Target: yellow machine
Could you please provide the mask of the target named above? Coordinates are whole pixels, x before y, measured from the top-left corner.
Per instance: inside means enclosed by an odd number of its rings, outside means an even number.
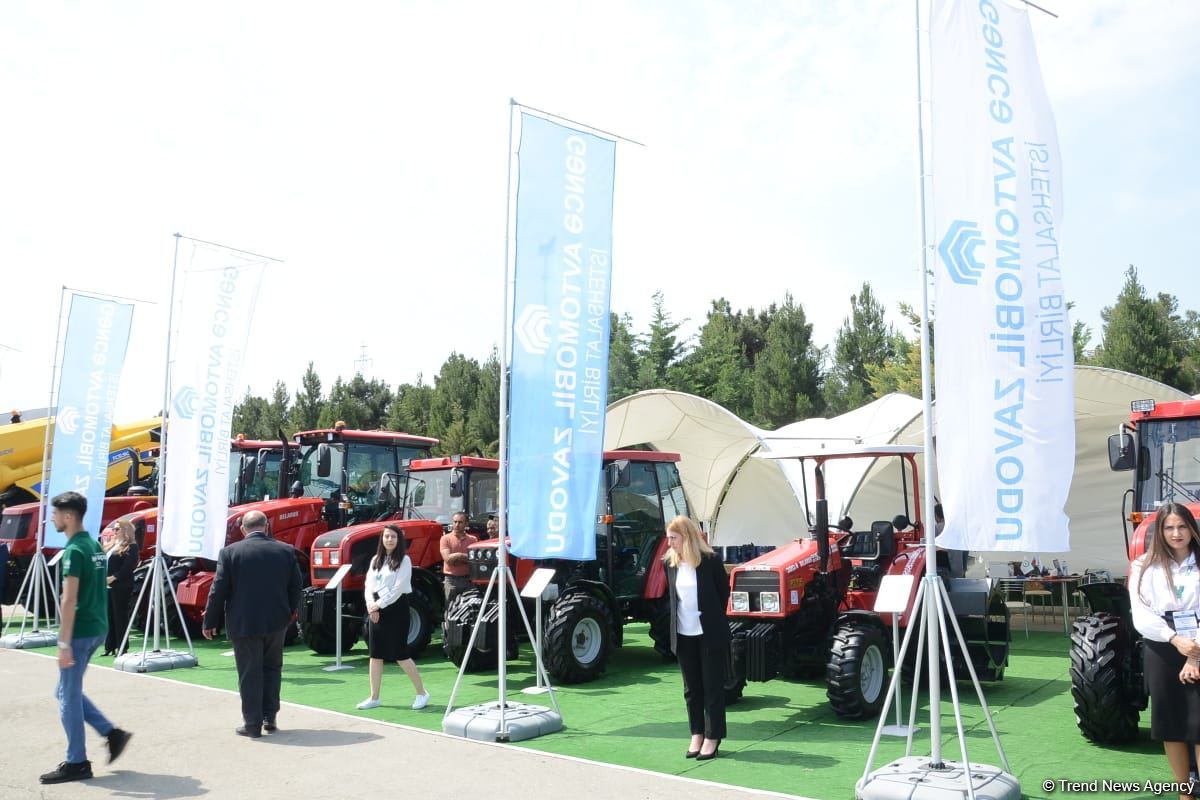
[[[51,442],[53,437],[53,418],[43,418],[0,427],[0,507],[41,500],[42,458],[46,437],[46,425],[50,426]],[[110,446],[109,467],[106,493],[122,493],[129,482],[131,461],[136,457],[139,465],[137,479],[141,480],[150,474],[152,464],[142,464],[151,454],[157,452],[162,422],[161,418],[152,418],[121,425],[114,424]]]

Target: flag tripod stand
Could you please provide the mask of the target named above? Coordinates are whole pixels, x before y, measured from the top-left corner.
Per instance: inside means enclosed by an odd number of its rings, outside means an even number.
[[[981,688],[941,578],[937,574],[933,524],[925,524],[925,573],[913,604],[913,620],[907,629],[862,778],[855,785],[855,796],[861,800],[937,800],[953,798],[1000,800],[1018,800],[1021,795],[1019,780],[1011,774]],[[921,0],[915,0],[918,113],[917,135],[920,272],[922,291],[921,340],[921,367],[924,431],[925,476],[923,506],[931,517],[935,506],[934,489],[936,484],[933,426],[929,285],[923,113],[924,99],[921,75]],[[951,644],[946,624],[947,612],[973,682],[1004,769],[970,762],[954,671]],[[914,629],[919,629],[917,659],[905,756],[872,772],[871,768],[885,724],[890,704],[899,691],[902,664]],[[941,697],[941,660],[944,654],[962,762],[957,763],[942,758]],[[926,661],[929,698],[930,756],[912,756],[912,742],[923,657]]]

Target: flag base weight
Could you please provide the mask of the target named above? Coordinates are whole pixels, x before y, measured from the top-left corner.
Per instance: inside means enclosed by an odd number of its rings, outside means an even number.
[[[944,761],[940,768],[934,767],[929,757],[910,756],[898,759],[879,768],[857,783],[855,789],[856,800],[959,800],[966,797],[964,768],[959,762]],[[970,778],[975,800],[1018,800],[1021,796],[1020,784],[1016,777],[990,765],[970,763]]]
[[[493,742],[500,741],[514,742],[527,740],[543,735],[557,732],[563,729],[562,715],[552,709],[542,706],[510,702],[505,705],[504,712],[508,730],[506,736],[500,735],[500,705],[497,700],[487,703],[459,708],[446,715],[443,720],[442,732],[470,739]]]
[[[144,654],[140,652],[127,652],[114,660],[113,668],[122,671],[138,673],[155,672],[179,668],[193,667],[199,665],[196,656],[190,653],[171,650],[160,650]]]
[[[25,649],[54,646],[57,641],[57,631],[33,631],[31,632],[10,634],[0,637],[0,648],[13,649]]]
[[[904,724],[896,724],[894,725],[888,725],[883,727],[882,732],[883,735],[903,737],[907,737],[911,731],[915,731],[917,729]]]

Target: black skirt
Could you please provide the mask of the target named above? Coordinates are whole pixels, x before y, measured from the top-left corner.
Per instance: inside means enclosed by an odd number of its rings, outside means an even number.
[[[379,623],[368,623],[368,645],[370,657],[390,661],[401,661],[411,657],[408,644],[408,634],[410,623],[409,597],[405,595],[387,607],[379,610]]]
[[[1155,742],[1171,741],[1200,743],[1200,684],[1182,684],[1178,677],[1187,659],[1171,644],[1144,639],[1144,673],[1151,700],[1151,737]]]

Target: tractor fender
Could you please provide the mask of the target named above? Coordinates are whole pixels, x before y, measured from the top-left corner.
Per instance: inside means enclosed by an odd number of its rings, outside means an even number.
[[[665,535],[658,543],[651,563],[648,568],[642,592],[642,600],[653,600],[665,596],[667,592],[667,577],[663,560],[668,547]]]
[[[860,609],[853,609],[840,612],[834,621],[831,630],[835,630],[845,623],[853,623],[861,625],[871,625],[876,627],[886,635],[888,635],[888,629],[878,613],[872,611]]]
[[[1127,627],[1132,626],[1131,603],[1127,587],[1111,582],[1098,582],[1078,585],[1078,590],[1083,593],[1091,609],[1093,614],[1104,612],[1113,614],[1122,618]]]
[[[914,608],[914,604],[920,581],[925,577],[925,552],[924,545],[914,545],[906,548],[897,554],[888,568],[886,575],[911,575],[915,577],[909,592],[907,609],[900,617],[900,627],[908,627]],[[885,626],[891,624],[893,614],[883,613],[877,616]]]
[[[599,581],[585,580],[576,580],[560,590],[559,603],[564,598],[577,593],[585,593],[593,596],[608,606],[612,611],[614,643],[619,647],[622,643],[622,613],[615,594],[609,586]]]

